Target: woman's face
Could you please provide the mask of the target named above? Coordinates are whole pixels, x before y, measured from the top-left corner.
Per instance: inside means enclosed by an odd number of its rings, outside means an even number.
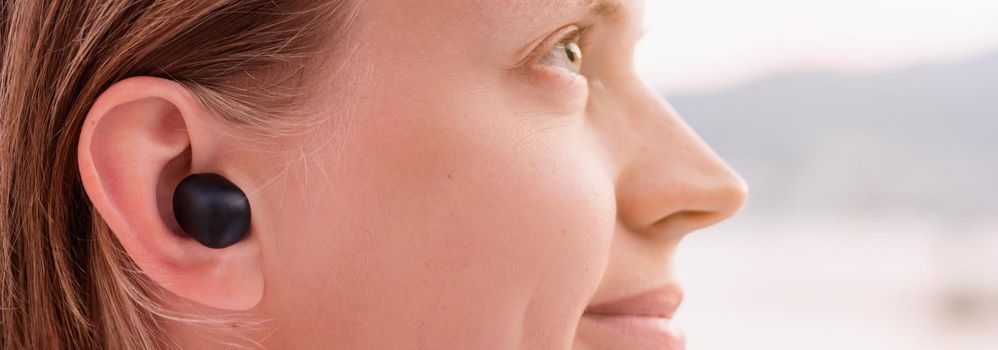
[[[681,349],[681,337],[667,321],[682,297],[670,267],[676,247],[683,235],[732,215],[745,200],[745,185],[635,73],[632,64],[633,49],[641,34],[642,1],[522,0],[447,0],[425,1],[364,0],[349,38],[337,43],[341,53],[315,103],[326,120],[292,142],[279,163],[270,158],[265,181],[253,200],[255,232],[261,232],[266,291],[256,312],[272,320],[275,331],[263,343],[274,348],[394,349],[399,348],[468,349]]]

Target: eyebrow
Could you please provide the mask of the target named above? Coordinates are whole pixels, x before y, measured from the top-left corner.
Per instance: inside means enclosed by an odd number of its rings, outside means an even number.
[[[623,7],[623,0],[548,0],[541,3],[546,2],[548,6],[554,5],[563,9],[567,7],[577,9],[571,11],[575,12],[584,13],[589,16],[598,17],[609,17]],[[537,0],[515,0],[513,8],[525,8],[531,4],[536,4]],[[545,9],[550,9],[550,7],[545,7]]]
[[[531,28],[526,30],[533,39],[521,50],[515,54],[516,60],[514,66],[518,67],[528,57],[530,50],[546,36],[550,35],[551,27],[557,24],[564,25],[565,18],[573,18],[577,20],[582,18],[599,19],[606,19],[612,16],[624,7],[622,0],[507,0],[509,5],[504,8],[511,16],[529,20],[527,25],[519,24],[516,29]]]
[[[581,0],[583,6],[590,12],[598,16],[607,16],[612,14],[622,7],[622,4],[620,0]]]

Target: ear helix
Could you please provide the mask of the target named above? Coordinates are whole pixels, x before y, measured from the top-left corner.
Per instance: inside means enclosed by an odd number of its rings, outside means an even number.
[[[183,179],[175,189],[172,203],[175,217],[178,223],[187,234],[206,247],[220,249],[228,247],[244,239],[248,234],[250,224],[251,212],[248,199],[241,189],[223,176],[212,173],[191,174]]]

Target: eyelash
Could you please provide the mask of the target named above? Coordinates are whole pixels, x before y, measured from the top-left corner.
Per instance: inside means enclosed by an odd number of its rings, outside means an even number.
[[[577,28],[579,29],[574,29],[563,35],[551,46],[544,52],[544,54],[540,60],[558,58],[553,55],[558,51],[554,50],[565,50],[568,44],[573,42],[577,44],[580,49],[585,49],[584,41],[586,28]]]
[[[531,55],[528,57],[530,64],[538,64],[547,59],[558,59],[553,54],[555,49],[564,50],[568,43],[575,42],[584,53],[587,48],[587,34],[593,25],[582,27],[576,25],[572,25],[562,28],[559,32],[563,34],[554,36],[547,40]]]

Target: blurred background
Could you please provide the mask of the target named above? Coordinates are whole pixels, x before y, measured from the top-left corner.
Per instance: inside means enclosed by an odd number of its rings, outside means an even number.
[[[638,50],[638,69],[721,155],[747,179],[751,188],[750,202],[737,218],[688,237],[680,249],[677,268],[688,294],[678,318],[685,326],[691,350],[736,349],[819,349],[998,350],[998,0],[647,0],[646,36]]]

